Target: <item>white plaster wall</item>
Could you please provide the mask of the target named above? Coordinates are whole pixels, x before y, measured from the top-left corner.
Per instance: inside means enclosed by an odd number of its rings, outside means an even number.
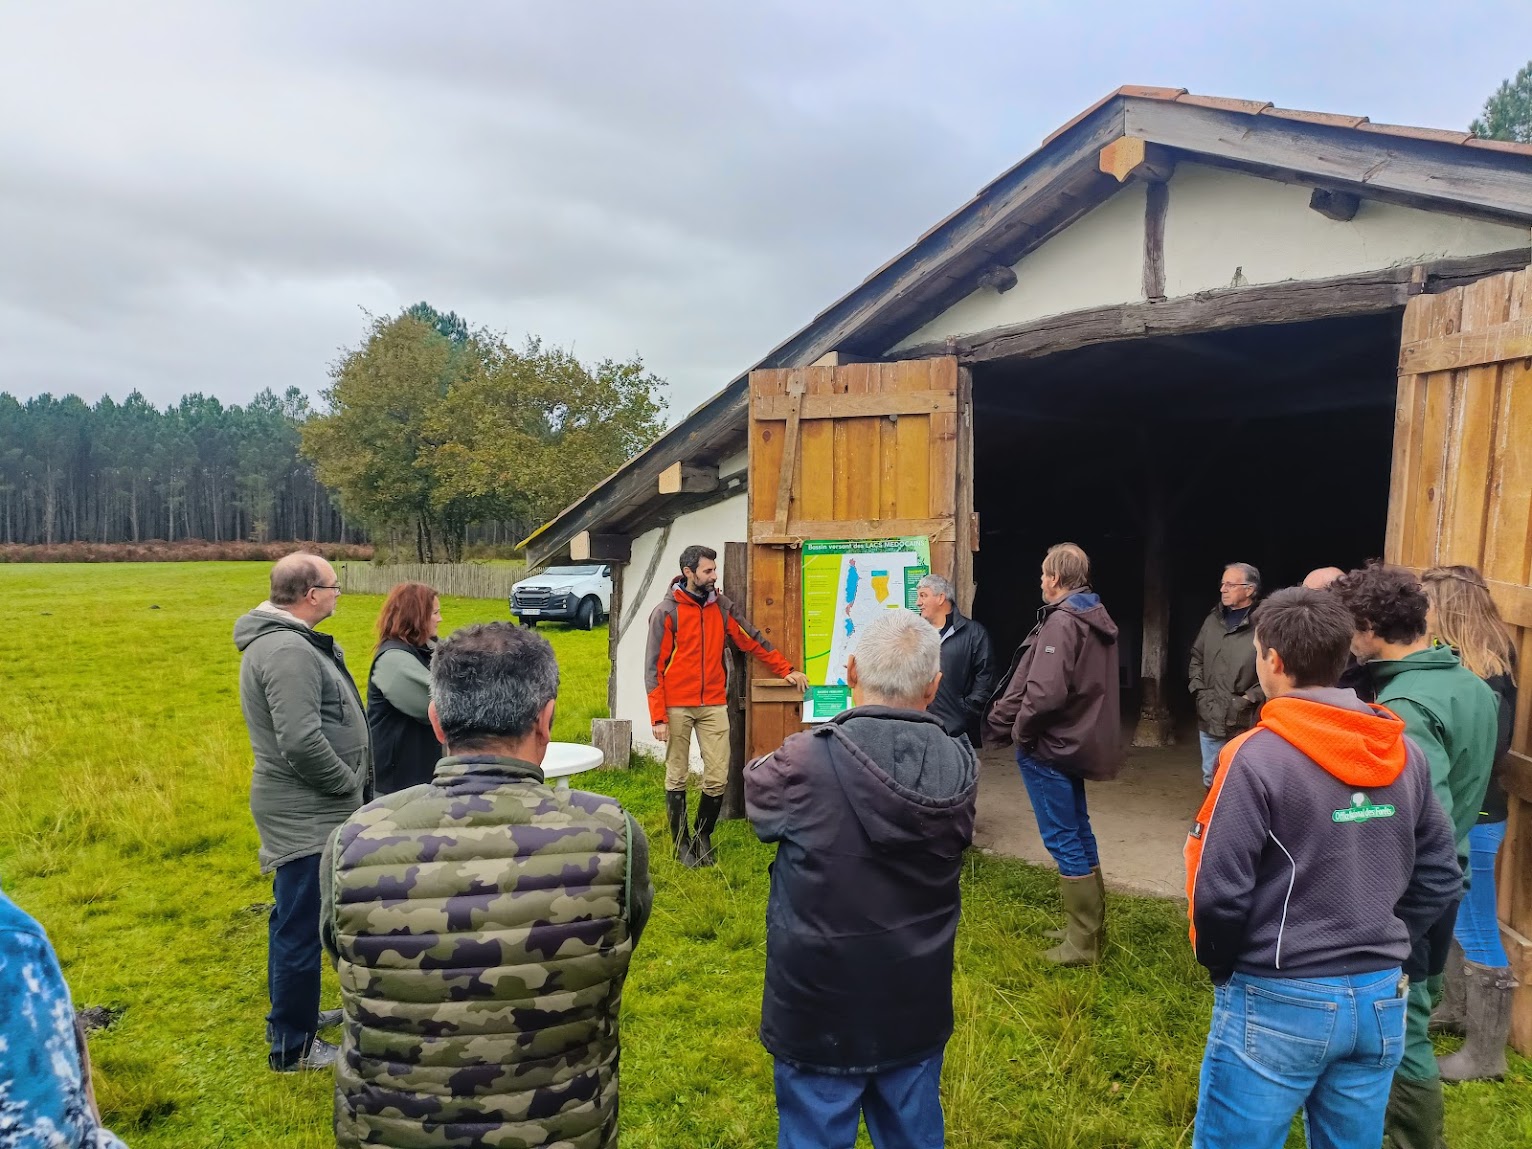
[[[1311,188],[1183,161],[1169,183],[1165,244],[1166,294],[1172,298],[1221,287],[1329,277],[1445,258],[1464,257],[1528,246],[1528,229],[1364,200],[1352,222],[1333,221],[1308,208]],[[952,337],[968,336],[1078,310],[1142,301],[1144,187],[1130,183],[1106,202],[1012,266],[1019,282],[1004,295],[987,288],[978,290],[903,339],[886,353],[892,357],[902,348]]]
[[[674,523],[651,585],[640,601],[634,599],[664,528],[650,530],[632,541],[631,559],[623,571],[624,617],[633,617],[619,639],[613,671],[616,675],[616,718],[631,720],[635,747],[663,758],[663,747],[652,739],[645,685],[645,664],[648,616],[667,591],[671,580],[679,573],[679,555],[686,546],[697,544],[716,549],[721,563],[726,542],[747,540],[747,496],[743,493],[677,519]],[[744,454],[720,464],[721,478],[744,469]],[[700,759],[694,740],[692,755],[695,768],[700,770]]]
[[[1452,215],[1364,200],[1353,220],[1340,223],[1309,209],[1310,188],[1202,165],[1180,164],[1170,182],[1165,239],[1166,291],[1171,298],[1222,287],[1324,278],[1432,260],[1484,254],[1528,245],[1529,233],[1525,228],[1466,219]]]
[[[979,289],[907,337],[887,353],[891,356],[903,347],[979,332],[1085,308],[1143,300],[1143,229],[1146,193],[1142,184],[1132,183],[1013,265],[1018,284],[1003,294],[988,288]]]

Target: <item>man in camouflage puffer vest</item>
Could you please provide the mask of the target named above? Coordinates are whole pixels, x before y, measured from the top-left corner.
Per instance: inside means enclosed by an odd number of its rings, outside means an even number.
[[[550,737],[559,672],[550,645],[531,631],[496,622],[462,629],[440,644],[432,661],[430,718],[447,751],[430,784],[400,791],[363,806],[332,838],[324,855],[324,941],[337,963],[345,1012],[344,1040],[336,1077],[335,1134],[342,1149],[359,1146],[600,1149],[617,1144],[619,1001],[630,958],[653,906],[646,837],[615,799],[546,785],[540,766]]]

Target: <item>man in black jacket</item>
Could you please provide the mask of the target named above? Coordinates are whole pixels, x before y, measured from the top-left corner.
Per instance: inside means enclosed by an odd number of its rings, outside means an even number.
[[[774,1058],[780,1148],[852,1149],[863,1116],[874,1146],[940,1149],[945,1141],[938,1086],[944,1050],[953,1028],[952,975],[963,850],[972,842],[978,763],[967,740],[950,737],[926,711],[940,684],[938,633],[913,613],[894,609],[865,626],[846,670],[854,707],[812,731],[794,734],[775,752],[751,763],[744,772],[747,813],[761,841],[778,843],[767,911],[767,957],[760,1037]]]
[[[1193,1149],[1255,1149],[1283,1144],[1294,1113],[1303,1108],[1311,1145],[1372,1149],[1381,1143],[1391,1080],[1404,1052],[1407,979],[1401,970],[1414,945],[1459,894],[1461,882],[1451,825],[1434,794],[1425,754],[1406,736],[1402,719],[1333,685],[1344,668],[1354,629],[1350,611],[1330,592],[1293,588],[1273,594],[1253,615],[1257,672],[1267,700],[1257,726],[1224,747],[1211,790],[1186,841],[1187,890],[1195,953],[1218,987],[1201,1074]]]
[[[980,736],[979,723],[996,684],[997,672],[992,655],[990,638],[984,626],[962,614],[958,608],[953,585],[941,575],[929,574],[918,583],[917,604],[921,616],[938,630],[941,641],[941,683],[927,711],[939,720],[949,735],[967,737],[976,745]]]

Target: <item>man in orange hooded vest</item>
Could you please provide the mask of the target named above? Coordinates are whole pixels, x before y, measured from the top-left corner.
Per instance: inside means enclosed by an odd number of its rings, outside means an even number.
[[[1334,686],[1345,666],[1354,630],[1350,612],[1329,592],[1293,588],[1275,593],[1253,614],[1258,676],[1267,699],[1257,726],[1223,747],[1211,789],[1189,836],[1185,850],[1193,945],[1216,986],[1212,1024],[1201,1072],[1194,1149],[1281,1149],[1294,1113],[1303,1109],[1312,1145],[1374,1149],[1381,1143],[1391,1080],[1404,1051],[1407,979],[1401,970],[1414,945],[1461,891],[1452,827],[1432,790],[1428,761],[1395,714]]]

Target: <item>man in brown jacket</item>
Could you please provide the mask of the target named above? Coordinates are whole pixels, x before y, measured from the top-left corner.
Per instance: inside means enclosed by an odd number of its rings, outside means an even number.
[[[1015,745],[1017,761],[1046,847],[1059,867],[1067,923],[1061,944],[1045,953],[1046,959],[1071,966],[1099,961],[1104,933],[1105,898],[1099,857],[1086,806],[1085,781],[1113,779],[1122,766],[1122,750],[1116,625],[1089,585],[1089,560],[1079,546],[1065,542],[1049,549],[1042,563],[1041,589],[1045,604],[1039,612],[1037,625],[1021,645],[986,719],[985,745]]]
[[[1248,563],[1230,563],[1224,570],[1220,586],[1220,600],[1204,621],[1191,650],[1188,685],[1196,704],[1204,786],[1211,788],[1221,750],[1229,740],[1255,725],[1264,699],[1256,672],[1256,655],[1250,617],[1261,588],[1259,571]]]

